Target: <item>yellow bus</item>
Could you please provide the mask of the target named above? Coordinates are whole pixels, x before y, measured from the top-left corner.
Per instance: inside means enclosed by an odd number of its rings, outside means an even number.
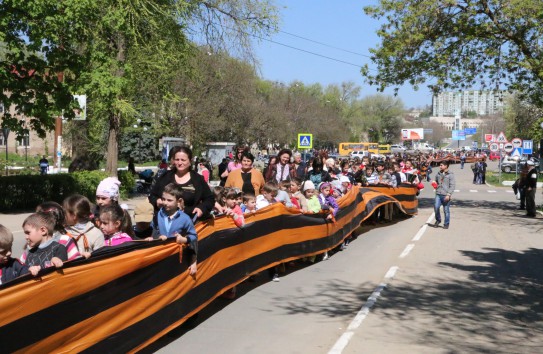
[[[345,156],[349,155],[353,151],[366,151],[373,154],[379,154],[379,147],[378,143],[360,142],[343,142],[339,144],[338,152],[340,156]]]
[[[383,155],[387,155],[391,153],[391,145],[389,144],[379,144],[378,146],[379,154]]]

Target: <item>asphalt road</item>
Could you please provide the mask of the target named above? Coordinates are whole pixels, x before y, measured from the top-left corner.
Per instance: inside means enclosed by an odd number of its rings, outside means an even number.
[[[243,283],[238,290],[241,294],[234,301],[218,299],[203,311],[191,326],[186,325],[164,337],[145,351],[164,353],[479,353],[538,353],[543,346],[543,324],[541,298],[543,279],[543,244],[541,215],[534,219],[523,218],[510,187],[493,187],[472,184],[471,170],[453,166],[457,179],[457,191],[454,195],[450,230],[428,227],[425,223],[433,221],[433,191],[426,187],[420,197],[420,211],[418,216],[374,228],[362,227],[359,236],[345,251],[336,253],[329,260],[309,266],[299,264],[291,268],[277,283],[268,281],[266,274],[261,274],[255,283]],[[541,202],[541,192],[537,191],[537,203]]]

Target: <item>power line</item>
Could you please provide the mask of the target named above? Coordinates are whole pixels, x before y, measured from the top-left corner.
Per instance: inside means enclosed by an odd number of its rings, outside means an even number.
[[[225,25],[219,24],[212,22],[216,25],[235,31],[266,41],[279,45],[292,49],[300,51],[309,54],[323,58],[341,63],[353,66],[358,68],[362,68],[362,65],[356,64],[350,62],[335,58],[324,55],[314,52],[296,47],[286,44],[279,42],[254,34],[230,27]]]
[[[352,51],[338,47],[328,44],[314,40],[298,35],[284,31],[280,30],[277,31],[281,33],[282,33],[298,38],[311,42],[319,44],[328,47],[342,51],[356,55],[372,59],[371,58],[371,56]]]
[[[339,59],[334,58],[330,57],[317,53],[296,47],[282,43],[269,39],[255,35],[251,34],[248,35],[250,35],[260,39],[263,40],[279,45],[292,49],[307,53],[313,55],[334,61],[353,66],[360,68],[362,68],[362,66],[358,64],[356,64]]]

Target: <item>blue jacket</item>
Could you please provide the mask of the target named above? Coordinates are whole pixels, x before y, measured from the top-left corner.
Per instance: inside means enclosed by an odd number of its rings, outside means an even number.
[[[193,223],[189,216],[179,209],[174,215],[169,229],[168,231],[167,225],[168,215],[165,213],[163,208],[161,208],[157,216],[157,219],[159,235],[164,235],[170,238],[175,237],[175,233],[178,233],[185,237],[189,237],[189,242],[192,246],[197,240],[197,234]]]

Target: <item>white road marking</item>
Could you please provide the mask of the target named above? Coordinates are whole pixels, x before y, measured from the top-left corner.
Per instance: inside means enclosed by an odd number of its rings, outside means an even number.
[[[341,354],[343,350],[347,345],[354,334],[354,330],[358,328],[370,312],[371,307],[375,304],[381,293],[387,286],[387,283],[382,283],[377,286],[373,292],[368,298],[366,302],[358,312],[349,325],[346,332],[344,332],[331,349],[328,353],[331,354]],[[391,273],[392,269],[398,267],[392,267],[387,273],[387,274]]]
[[[429,223],[430,224],[434,219],[435,215],[433,212],[429,217],[425,224],[421,227],[417,233],[413,238],[412,241],[416,241],[420,240],[420,239],[426,230]]]
[[[359,327],[370,312],[370,310],[380,296],[382,291],[388,286],[388,283],[380,283],[366,301],[366,303],[362,306],[349,325],[346,330],[338,339],[334,345],[329,351],[328,354],[341,354],[354,335],[354,331]],[[433,212],[429,217],[425,225],[421,227],[413,239],[414,240],[419,240],[426,229],[428,223],[430,223],[435,219],[435,215]],[[385,275],[384,278],[388,280],[393,279],[399,267],[395,266],[391,266]],[[402,258],[406,257],[415,246],[415,244],[408,244],[400,256]]]
[[[488,193],[496,193],[496,191],[494,190],[488,190]]]
[[[408,245],[407,245],[403,252],[400,254],[399,258],[405,258],[409,253],[415,246],[414,244],[410,244]]]
[[[468,190],[473,193],[477,193],[479,191],[477,190]]]
[[[454,192],[460,192],[460,190],[456,190],[455,188]]]
[[[511,190],[507,190],[506,193],[513,193],[515,192]]]
[[[396,273],[399,268],[396,266],[392,266],[388,271],[385,276],[385,279],[390,279],[394,278],[394,277]]]

